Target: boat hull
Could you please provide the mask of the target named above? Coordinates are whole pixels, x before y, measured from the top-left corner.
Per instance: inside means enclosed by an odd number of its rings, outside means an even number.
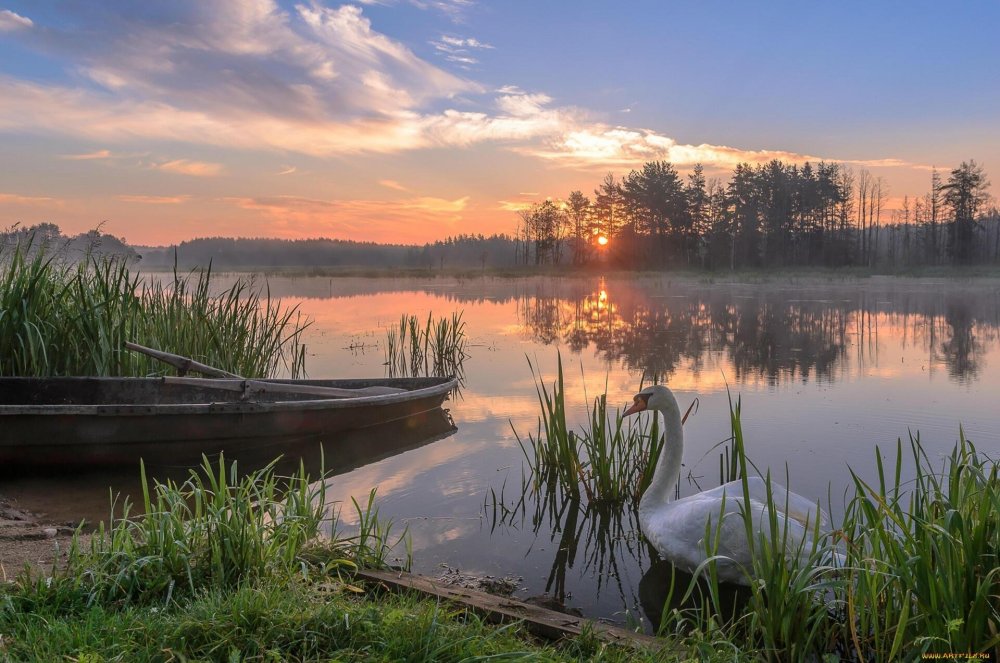
[[[371,386],[394,386],[407,391],[387,395],[332,399],[291,394],[269,394],[266,400],[240,401],[238,394],[165,385],[158,378],[54,378],[43,381],[27,378],[0,378],[0,467],[129,464],[140,458],[150,463],[163,463],[201,455],[282,445],[313,438],[335,443],[338,434],[407,418],[440,407],[455,385],[452,379],[439,378],[359,380],[306,380],[293,383],[353,389]],[[107,402],[118,394],[116,403]]]

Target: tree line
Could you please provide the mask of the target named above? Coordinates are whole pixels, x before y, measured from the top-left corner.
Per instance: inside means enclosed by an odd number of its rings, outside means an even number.
[[[291,240],[270,238],[239,238],[213,237],[188,240],[172,246],[144,248],[140,250],[143,267],[164,268],[176,264],[182,268],[203,267],[210,264],[218,268],[247,270],[298,267],[447,269],[452,268],[466,269],[507,267],[514,264],[515,240],[507,235],[462,235],[422,245],[385,244],[321,238]]]
[[[100,227],[72,236],[64,234],[57,224],[44,222],[38,224],[27,226],[16,223],[8,227],[0,228],[0,260],[18,250],[32,256],[40,252],[64,262],[75,262],[112,257],[122,258],[131,261],[139,259],[137,252],[122,239],[103,232]]]
[[[586,264],[600,261],[622,267],[692,267],[726,269],[812,265],[869,267],[1000,262],[1000,215],[988,196],[989,182],[982,166],[971,160],[951,170],[946,180],[934,169],[927,195],[904,199],[900,208],[887,210],[888,189],[882,178],[835,163],[795,164],[775,160],[762,164],[740,163],[725,184],[719,178],[707,178],[701,164],[685,177],[668,161],[651,161],[620,179],[609,172],[589,196],[574,190],[563,200],[546,199],[518,212],[517,261],[522,264]]]

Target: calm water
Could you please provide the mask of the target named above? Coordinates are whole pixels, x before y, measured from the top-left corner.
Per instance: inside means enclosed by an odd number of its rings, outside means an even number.
[[[626,514],[588,513],[571,505],[528,502],[503,519],[492,509],[494,492],[512,509],[519,496],[523,456],[511,427],[523,435],[536,429],[538,409],[528,356],[550,383],[554,376],[557,350],[562,352],[572,413],[582,423],[587,402],[607,388],[609,402],[626,405],[644,376],[657,375],[674,389],[683,407],[698,396],[701,408],[687,423],[683,493],[718,482],[718,452],[710,449],[729,435],[727,387],[742,398],[744,428],[752,460],[784,477],[786,466],[791,489],[839,509],[852,466],[864,478],[874,477],[875,444],[894,450],[896,439],[918,431],[931,457],[950,451],[961,426],[981,450],[1000,456],[1000,283],[887,279],[821,284],[738,284],[669,279],[384,279],[270,278],[271,292],[300,307],[315,321],[307,334],[311,377],[384,376],[384,337],[401,313],[445,315],[461,309],[472,343],[461,394],[446,404],[454,424],[438,416],[413,427],[379,434],[380,443],[357,436],[332,464],[339,473],[327,481],[335,500],[363,499],[376,485],[382,514],[410,528],[416,571],[438,576],[446,567],[480,575],[521,576],[519,597],[551,593],[586,614],[618,621],[645,619],[665,566],[654,561]],[[58,519],[99,518],[106,512],[108,483],[129,491],[130,477],[109,475],[6,481],[0,490]],[[327,446],[328,467],[337,447]]]

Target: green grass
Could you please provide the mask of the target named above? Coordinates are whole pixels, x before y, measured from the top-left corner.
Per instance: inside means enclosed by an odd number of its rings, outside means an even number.
[[[175,272],[172,279],[145,279],[124,261],[92,258],[76,265],[65,264],[39,251],[28,255],[19,250],[0,256],[0,348],[0,375],[41,376],[69,375],[136,376],[164,373],[164,365],[123,348],[126,340],[186,356],[246,377],[267,377],[283,371],[296,377],[303,372],[304,350],[299,338],[307,324],[295,307],[286,307],[248,279],[242,279],[218,293],[210,269],[181,276]]]
[[[167,608],[93,606],[67,616],[44,608],[32,614],[13,609],[0,593],[0,661],[66,661],[91,662],[171,661],[268,662],[303,661],[542,661],[565,662],[593,660],[610,663],[678,660],[671,653],[644,652],[605,644],[587,635],[551,646],[533,639],[518,622],[504,626],[492,625],[459,606],[422,599],[414,595],[390,595],[374,592],[355,593],[333,583],[269,580],[230,590],[209,590]]]
[[[386,335],[386,364],[390,377],[447,376],[462,376],[464,359],[468,358],[468,341],[462,311],[447,317],[434,318],[430,313],[423,324],[415,315],[402,315],[397,326],[388,328]]]

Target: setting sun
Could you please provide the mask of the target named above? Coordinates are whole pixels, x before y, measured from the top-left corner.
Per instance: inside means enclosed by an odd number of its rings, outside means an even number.
[[[602,235],[597,238],[598,245],[604,246],[607,245],[609,241],[607,237]]]

